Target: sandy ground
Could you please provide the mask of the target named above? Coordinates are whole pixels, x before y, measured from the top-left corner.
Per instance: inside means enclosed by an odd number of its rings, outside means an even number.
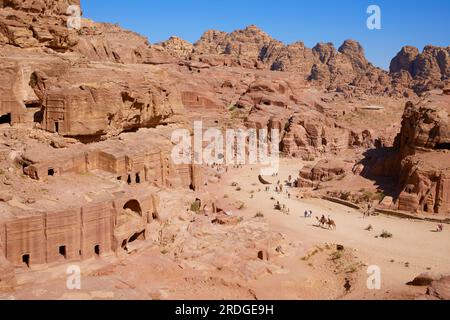
[[[259,211],[263,213],[272,229],[285,233],[290,239],[300,239],[307,249],[325,243],[337,243],[357,250],[358,256],[368,266],[376,265],[381,268],[382,290],[368,290],[366,283],[368,276],[365,272],[360,276],[357,285],[358,289],[350,293],[346,298],[355,299],[372,298],[376,299],[387,298],[407,298],[418,292],[405,284],[421,273],[428,272],[435,274],[450,274],[450,227],[442,233],[435,233],[436,224],[430,222],[409,220],[386,216],[363,217],[362,213],[344,206],[319,199],[296,199],[300,192],[296,189],[287,189],[291,195],[289,199],[285,189],[283,194],[274,192],[274,186],[267,192],[256,192],[252,199],[248,190],[256,190],[262,187],[254,185],[259,173],[259,168],[243,168],[232,170],[224,182],[227,187],[222,189],[222,193],[246,203],[246,210],[242,213],[247,217]],[[269,179],[276,181],[286,181],[288,176],[297,177],[301,161],[284,159],[281,163],[278,177]],[[318,228],[315,217],[323,215],[329,216],[337,223],[337,229],[333,231]],[[289,208],[289,214],[285,214],[272,208],[277,201]],[[385,230],[393,234],[393,238],[385,239],[377,237]],[[313,218],[309,219],[304,218],[304,210],[313,210]],[[234,182],[238,183],[242,190],[236,193],[236,188],[230,186]],[[371,232],[364,230],[370,225],[374,228]]]
[[[59,265],[41,271],[19,272],[18,279],[19,287],[13,292],[0,293],[1,299],[412,299],[426,292],[425,287],[410,287],[405,284],[423,272],[441,274],[450,273],[450,228],[446,227],[443,233],[432,232],[437,227],[434,223],[408,220],[385,216],[363,217],[361,212],[319,199],[300,199],[298,189],[288,189],[292,196],[276,193],[273,185],[268,192],[258,179],[259,167],[244,167],[239,169],[229,169],[216,184],[210,183],[207,189],[231,209],[238,200],[246,205],[240,210],[232,208],[234,215],[243,217],[242,227],[209,227],[210,217],[198,217],[194,219],[212,229],[210,233],[200,232],[195,240],[199,247],[193,252],[199,257],[208,256],[213,261],[224,258],[223,267],[212,268],[204,267],[195,259],[185,263],[160,247],[150,246],[144,247],[133,255],[113,256],[81,263],[83,271],[81,290],[68,290],[66,286],[67,276],[67,265]],[[284,246],[279,248],[282,254],[270,257],[266,263],[255,258],[247,264],[244,273],[235,262],[226,264],[227,259],[241,255],[247,257],[247,251],[235,252],[249,247],[239,247],[237,241],[246,241],[251,244],[253,233],[249,232],[249,225],[257,229],[265,225],[260,231],[278,234],[284,239]],[[291,175],[296,178],[302,162],[298,160],[282,160],[279,177],[268,179],[284,181]],[[367,289],[367,268],[374,265],[381,269],[381,290],[371,290]],[[315,216],[323,215],[332,217],[337,225],[336,231],[318,227]],[[288,214],[274,209],[276,201],[290,209]],[[212,242],[221,242],[224,238],[232,242],[224,247],[212,247]],[[388,239],[377,237],[384,229],[394,236]],[[313,210],[313,217],[309,219],[304,217],[304,210]],[[336,252],[336,244],[344,246],[345,252]],[[351,284],[351,289],[347,292],[344,287],[347,278]],[[263,214],[263,218],[255,219],[256,213]],[[187,224],[191,217],[183,218],[179,217]],[[370,225],[374,228],[371,232],[364,230]],[[187,196],[180,193],[180,200]],[[166,203],[167,208],[171,207],[173,203]]]

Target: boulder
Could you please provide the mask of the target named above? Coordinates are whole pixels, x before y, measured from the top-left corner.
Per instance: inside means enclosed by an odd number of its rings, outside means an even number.
[[[298,187],[310,187],[315,186],[323,182],[330,181],[346,173],[347,164],[340,160],[330,159],[328,160],[322,160],[318,162],[315,166],[306,166],[300,171],[300,175],[298,183]]]
[[[445,276],[441,278],[441,279],[433,281],[427,290],[427,295],[433,298],[436,298],[442,300],[450,300],[450,276]]]
[[[429,273],[423,273],[413,279],[412,281],[407,283],[407,285],[414,286],[429,286],[431,285],[433,281],[439,280],[440,277],[436,275],[433,275]]]

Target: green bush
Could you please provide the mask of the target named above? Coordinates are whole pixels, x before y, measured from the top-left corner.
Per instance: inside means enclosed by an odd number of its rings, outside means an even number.
[[[255,218],[263,218],[264,216],[264,214],[260,211],[256,213]]]
[[[393,234],[387,231],[383,230],[383,231],[380,236],[382,238],[388,239],[386,238],[392,238],[393,236]]]
[[[200,203],[197,201],[195,201],[191,204],[190,209],[193,213],[194,212],[198,214],[200,211]]]

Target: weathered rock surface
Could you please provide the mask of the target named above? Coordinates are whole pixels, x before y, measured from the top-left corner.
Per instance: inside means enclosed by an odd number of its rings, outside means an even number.
[[[450,148],[449,129],[450,102],[448,95],[436,93],[427,95],[418,103],[408,102],[404,111],[401,131],[397,136],[393,149],[386,151],[380,150],[377,155],[375,151],[367,155],[365,161],[369,163],[363,171],[368,170],[372,176],[388,176],[395,177],[399,184],[396,197],[396,208],[402,211],[417,213],[436,214],[446,215],[450,213],[450,193],[449,184],[450,173],[449,152]]]
[[[17,283],[16,282],[14,267],[11,263],[4,258],[4,254],[0,251],[0,291],[4,291],[13,290]]]
[[[319,44],[310,50],[301,42],[285,45],[254,26],[232,32],[207,31],[195,45],[175,37],[154,46],[144,37],[115,25],[82,19],[80,31],[67,28],[68,5],[80,5],[78,0],[35,1],[2,0],[0,4],[0,113],[2,134],[0,138],[1,185],[0,208],[0,288],[14,284],[14,268],[28,268],[68,260],[83,260],[109,253],[134,250],[130,243],[150,238],[149,226],[156,218],[167,223],[175,206],[160,211],[159,193],[175,188],[196,191],[204,185],[200,168],[190,165],[178,166],[172,165],[170,134],[174,129],[189,128],[186,123],[192,120],[203,120],[205,126],[279,130],[283,155],[308,159],[330,154],[382,146],[382,136],[375,130],[379,123],[348,125],[348,118],[357,113],[357,107],[344,103],[354,97],[359,105],[368,102],[368,97],[408,96],[438,86],[448,78],[448,49],[427,47],[422,54],[408,48],[393,62],[390,74],[369,64],[358,41],[347,40],[337,51],[333,44]],[[427,101],[418,109],[411,104],[405,112],[403,128],[397,144],[399,159],[382,162],[400,173],[401,192],[396,205],[403,210],[448,213],[450,201],[450,176],[448,166],[448,101],[441,100],[442,109],[437,101]],[[266,264],[257,260],[258,252],[269,252],[270,257],[280,252],[271,245],[281,243],[279,236],[270,235],[259,226],[253,230],[252,223],[241,223],[240,218],[219,216],[212,230],[210,216],[187,232],[204,235],[197,244],[176,237],[180,230],[167,228],[159,241],[167,245],[193,266],[208,269],[217,261],[217,253],[204,256],[203,246],[213,243],[231,264],[240,263],[244,276],[252,277],[253,269],[262,275],[267,273]],[[298,186],[315,187],[320,183],[343,177],[353,164],[333,159],[319,161],[318,165],[305,167],[300,174]],[[223,239],[230,234],[240,250],[224,250]],[[243,238],[239,230],[228,230],[234,225],[252,231]],[[239,253],[245,248],[251,263],[241,261]]]
[[[63,15],[67,13],[67,8],[71,5],[76,5],[80,6],[80,0],[43,0],[39,1],[31,0],[3,0],[0,4],[0,8],[12,8],[16,10],[20,10],[25,12],[38,13],[48,15]]]
[[[166,50],[171,54],[178,58],[187,60],[195,47],[190,43],[178,37],[173,36],[169,39],[159,44],[162,47]]]
[[[325,86],[328,90],[343,92],[350,95],[373,94],[402,95],[411,95],[414,90],[419,93],[441,85],[440,81],[448,78],[448,48],[441,48],[428,46],[421,55],[415,47],[404,47],[392,61],[389,73],[373,66],[365,57],[364,50],[360,44],[353,40],[346,40],[337,50],[332,43],[320,43],[311,49],[306,47],[302,41],[285,45],[253,25],[241,30],[237,30],[230,33],[214,30],[206,31],[200,39],[193,45],[175,36],[160,45],[177,58],[199,61],[214,66],[228,66],[289,72],[295,72],[314,83]],[[410,85],[408,75],[414,80],[414,85]]]
[[[66,136],[93,137],[115,135],[123,131],[179,121],[178,116],[185,106],[189,113],[214,119],[232,117],[227,111],[234,105],[251,111],[243,117],[250,126],[263,127],[275,122],[282,128],[290,126],[285,136],[286,154],[294,155],[319,150],[339,149],[347,143],[333,141],[335,125],[329,121],[319,131],[305,147],[304,139],[311,138],[311,123],[323,122],[324,117],[319,114],[308,116],[306,120],[294,116],[298,110],[284,111],[279,110],[302,105],[305,98],[302,94],[306,86],[317,85],[347,97],[371,94],[396,95],[410,94],[402,83],[408,58],[393,64],[396,76],[392,80],[388,73],[372,66],[365,57],[363,47],[356,41],[348,40],[337,50],[330,44],[319,44],[312,49],[307,49],[301,41],[287,46],[276,40],[255,26],[232,32],[208,31],[194,45],[176,37],[152,46],[146,38],[113,24],[97,23],[83,18],[80,31],[67,28],[67,15],[64,8],[72,4],[79,5],[78,1],[60,1],[56,2],[4,1],[0,16],[0,35],[3,82],[8,90],[3,90],[2,114],[11,113],[11,123],[36,123],[45,130],[56,131]],[[350,146],[369,146],[372,139],[366,140],[367,132],[351,132]],[[306,103],[308,107],[324,112],[314,104]],[[90,115],[88,122],[84,121],[86,113]],[[211,110],[213,115],[209,115],[203,110]],[[22,48],[30,49],[26,54]],[[431,53],[440,57],[441,53]],[[27,106],[36,108],[27,110]],[[308,132],[306,138],[303,129]]]
[[[419,104],[407,103],[403,117],[402,128],[399,138],[399,148],[403,156],[414,154],[419,150],[426,150],[430,151],[444,149],[450,142],[450,122],[449,118],[450,112],[450,100],[447,96],[441,95],[424,98]]]
[[[450,191],[449,187],[450,169],[449,160],[450,138],[449,124],[450,104],[449,96],[440,95],[426,98],[417,105],[407,103],[403,119],[402,130],[398,138],[398,147],[401,164],[399,179],[402,190],[399,199],[399,210],[417,211],[446,214],[450,213]]]
[[[421,54],[416,47],[407,46],[402,49],[392,61],[390,67],[390,72],[393,74],[405,71],[409,73],[413,81],[409,84],[416,92],[420,92],[438,87],[442,87],[445,81],[449,79],[450,75],[450,47],[446,47],[426,46]],[[409,86],[406,82],[405,86]]]
[[[431,297],[432,298],[443,300],[449,300],[450,298],[450,276],[445,276],[438,280],[432,282],[431,286],[427,289],[427,295]]]
[[[434,281],[439,280],[442,276],[435,275],[428,273],[422,273],[413,279],[411,282],[407,283],[408,285],[415,286],[430,286],[433,282]]]
[[[338,160],[320,160],[315,166],[311,166],[307,165],[300,171],[300,175],[297,184],[298,187],[305,188],[314,187],[318,186],[321,182],[329,181],[337,178],[345,174],[347,166],[345,162]]]

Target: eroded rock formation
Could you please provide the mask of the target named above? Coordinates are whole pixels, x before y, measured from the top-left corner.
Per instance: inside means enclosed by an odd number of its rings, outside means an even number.
[[[345,175],[347,166],[345,162],[338,160],[321,160],[316,165],[312,166],[307,165],[300,171],[300,175],[297,183],[297,187],[306,188],[317,187],[320,183],[332,180],[341,177]]]
[[[450,193],[449,186],[450,160],[449,128],[450,100],[448,94],[435,92],[414,103],[410,102],[406,103],[402,121],[401,132],[397,135],[393,148],[375,150],[368,152],[364,160],[354,168],[354,172],[364,174],[370,177],[393,177],[398,181],[398,185],[395,200],[390,209],[396,209],[414,213],[437,214],[446,215],[450,213],[449,199]]]
[[[421,54],[416,47],[407,46],[402,48],[402,49],[392,61],[390,67],[390,72],[393,74],[398,74],[402,72],[407,72],[411,78],[411,83],[405,83],[405,86],[411,86],[415,91],[420,92],[438,87],[442,87],[446,80],[448,80],[450,76],[450,47],[446,47],[426,46]]]
[[[398,145],[400,157],[400,171],[399,180],[402,191],[399,197],[399,209],[407,211],[417,211],[446,214],[450,213],[450,191],[449,187],[450,169],[449,159],[450,141],[449,121],[450,107],[450,100],[448,95],[440,95],[427,98],[417,105],[408,102],[403,119],[402,130],[398,138]]]
[[[203,186],[202,169],[192,165],[176,166],[170,160],[170,133],[177,128],[188,129],[190,120],[202,120],[206,126],[279,130],[283,155],[308,160],[348,150],[362,150],[383,145],[384,137],[376,128],[380,124],[348,124],[348,114],[357,114],[357,107],[346,103],[348,99],[358,98],[358,104],[366,104],[372,95],[387,97],[410,96],[441,85],[448,77],[448,49],[427,47],[422,54],[411,48],[405,48],[392,62],[390,74],[367,62],[362,45],[350,39],[337,49],[331,44],[319,44],[310,50],[301,42],[285,45],[254,26],[232,32],[208,31],[194,45],[175,37],[154,46],[144,37],[115,25],[82,19],[80,31],[68,28],[68,5],[80,5],[79,0],[37,1],[2,0],[0,4],[0,160],[0,289],[14,284],[14,267],[25,268],[70,260],[81,260],[114,252],[132,250],[133,242],[148,238],[152,220],[159,218],[159,192],[172,189],[199,190]],[[385,161],[378,167],[380,172],[387,166],[400,173],[400,195],[396,204],[400,210],[448,213],[449,207],[448,130],[448,97],[438,101],[425,101],[418,107],[408,104],[394,160]],[[315,187],[322,182],[345,177],[352,164],[336,160],[324,160],[301,171],[299,186]]]

